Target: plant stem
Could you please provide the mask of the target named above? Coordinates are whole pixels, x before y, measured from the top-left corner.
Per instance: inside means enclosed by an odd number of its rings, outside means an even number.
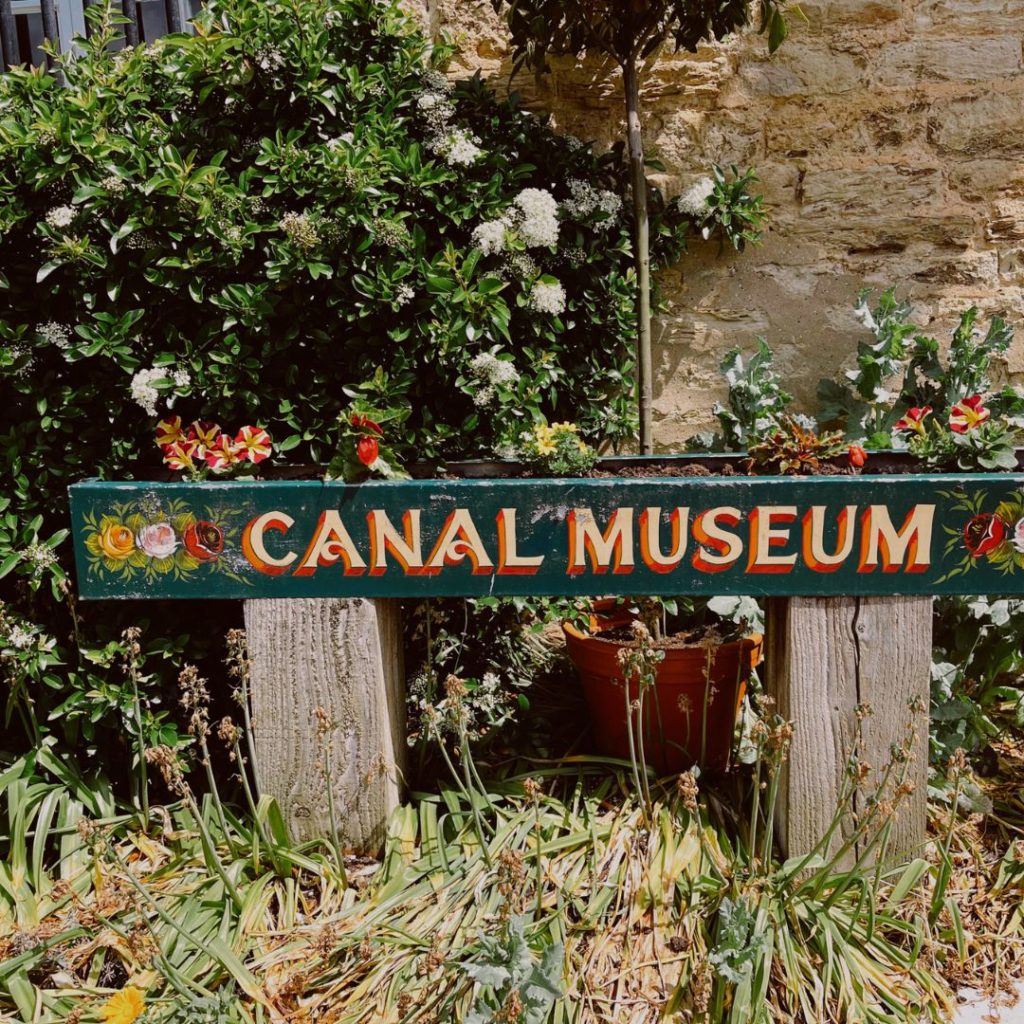
[[[257,797],[263,794],[260,781],[255,749],[251,716],[248,682],[249,674],[248,650],[246,646],[244,656],[245,660],[241,668],[239,679],[241,701],[240,702],[245,732],[246,744],[249,754],[249,763],[251,767],[254,789]]]
[[[653,358],[652,353],[649,236],[646,178],[640,112],[639,75],[636,55],[631,53],[622,64],[627,124],[628,146],[634,219],[634,255],[637,278],[638,300],[637,320],[638,328],[637,349],[640,444],[641,454],[651,454],[653,450],[652,423],[653,388]]]
[[[229,877],[217,853],[216,846],[190,789],[186,787],[183,796],[186,805],[195,819],[208,864],[213,869],[220,879],[238,911],[243,909],[244,903],[240,893]]]
[[[218,820],[221,827],[225,842],[229,850],[233,850],[233,844],[212,766],[206,737],[200,729],[198,737],[202,758],[202,762],[206,775],[211,797],[215,806]]]
[[[143,816],[143,830],[149,829],[148,779],[146,761],[145,740],[143,730],[141,705],[138,686],[137,670],[133,655],[129,655],[128,675],[132,685],[133,699],[133,713],[135,721],[140,781],[140,803]]]
[[[330,833],[330,845],[334,855],[336,868],[344,886],[348,889],[348,881],[340,846],[338,842],[338,830],[330,761],[330,751],[326,746],[322,753],[324,782],[326,787]]]

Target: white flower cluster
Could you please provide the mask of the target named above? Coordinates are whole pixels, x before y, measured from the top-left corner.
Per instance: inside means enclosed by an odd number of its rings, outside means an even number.
[[[139,370],[132,378],[130,389],[132,399],[149,415],[156,415],[156,404],[161,395],[156,382],[170,380],[175,390],[180,391],[188,388],[191,383],[191,374],[182,368],[169,373],[166,368],[153,368]]]
[[[34,542],[27,547],[24,552],[24,556],[27,561],[31,563],[35,571],[41,571],[55,564],[57,560],[55,553],[51,548],[44,544],[38,542]]]
[[[416,104],[419,114],[430,130],[436,133],[443,132],[448,127],[448,123],[455,114],[455,106],[443,92],[435,91],[425,91],[417,97]]]
[[[127,183],[118,175],[111,174],[103,178],[100,183],[101,187],[109,194],[115,196],[122,196],[127,190]]]
[[[415,292],[411,285],[405,284],[401,284],[397,290],[395,300],[396,304],[401,307],[412,301],[415,296]]]
[[[381,244],[390,248],[404,248],[409,242],[411,237],[409,230],[404,221],[395,221],[379,217],[374,219],[372,226],[376,240]]]
[[[559,283],[536,281],[532,287],[528,301],[529,307],[536,311],[556,316],[564,312],[566,305],[566,294],[563,286]]]
[[[139,370],[133,377],[130,386],[131,398],[151,416],[156,415],[156,403],[160,397],[159,392],[155,386],[156,381],[165,379],[166,375],[164,370],[156,368]]]
[[[457,167],[468,167],[475,163],[484,152],[478,144],[480,140],[462,128],[453,128],[445,133],[438,134],[429,144],[429,148],[443,157],[450,166]]]
[[[50,321],[37,326],[36,333],[43,341],[63,351],[70,347],[71,339],[71,331],[67,326],[55,321]]]
[[[701,220],[705,219],[709,215],[708,202],[714,191],[714,183],[710,177],[703,177],[694,182],[688,189],[677,197],[675,201],[678,208],[683,212]]]
[[[506,234],[510,226],[508,219],[504,218],[499,218],[494,220],[483,222],[476,227],[472,233],[471,239],[474,246],[481,250],[482,254],[486,256],[503,252],[506,246]]]
[[[12,371],[12,375],[18,377],[25,377],[31,370],[35,362],[35,358],[29,347],[19,344],[9,344],[6,348],[8,358],[12,364],[22,363],[16,369]]]
[[[605,219],[599,222],[596,226],[601,229],[608,228],[621,211],[622,198],[611,190],[595,188],[587,182],[577,179],[569,180],[568,186],[572,197],[561,205],[563,209],[569,216],[578,219],[583,219],[597,212],[601,212],[607,215]]]
[[[417,109],[433,135],[432,139],[427,143],[429,149],[444,158],[449,165],[455,167],[468,167],[475,163],[484,152],[479,145],[480,140],[465,129],[449,124],[456,112],[455,107],[447,95],[447,82],[443,88],[431,88],[421,93],[416,100]]]
[[[469,367],[471,375],[483,385],[474,394],[474,402],[477,406],[484,407],[491,405],[497,395],[497,386],[512,388],[520,377],[512,361],[500,359],[492,352],[481,352],[472,359]]]
[[[256,54],[256,64],[263,72],[272,73],[280,69],[285,63],[283,55],[280,50],[274,47],[262,47]]]
[[[51,227],[57,229],[65,228],[70,226],[74,220],[76,212],[73,207],[66,205],[51,208],[47,213],[45,219],[47,224]]]
[[[506,258],[504,265],[504,270],[511,277],[520,280],[529,280],[536,277],[540,271],[538,264],[527,254],[520,252],[513,252]]]
[[[31,646],[35,640],[35,634],[18,623],[10,629],[7,638],[7,643],[12,647],[18,649],[25,649]]]
[[[291,243],[304,252],[308,252],[317,246],[320,241],[320,237],[312,218],[306,213],[287,212],[280,221],[279,226]]]
[[[557,245],[559,229],[558,214],[558,205],[551,193],[542,189],[531,188],[523,190],[516,198],[511,208],[500,218],[482,222],[472,232],[472,243],[485,255],[493,255],[506,251],[511,234],[529,248],[540,247],[551,247]]]
[[[542,189],[531,188],[521,191],[514,202],[520,214],[517,225],[517,233],[527,247],[552,247],[557,245],[559,229],[558,214],[558,204],[549,191]]]

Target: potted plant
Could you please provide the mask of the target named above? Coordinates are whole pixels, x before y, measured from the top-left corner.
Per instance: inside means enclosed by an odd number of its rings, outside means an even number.
[[[596,743],[604,753],[626,759],[642,759],[662,773],[686,771],[696,763],[704,768],[723,769],[729,764],[736,722],[750,676],[762,657],[762,635],[749,630],[741,617],[733,621],[713,613],[714,602],[644,600],[639,605],[608,599],[595,602],[587,623],[563,622],[568,655],[577,668],[593,722]],[[757,605],[749,600],[726,599],[718,608],[756,612]]]

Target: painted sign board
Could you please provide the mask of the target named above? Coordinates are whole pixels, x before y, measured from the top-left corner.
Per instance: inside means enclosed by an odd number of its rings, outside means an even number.
[[[70,487],[72,522],[80,593],[83,598],[247,598],[657,594],[850,595],[970,593],[1024,594],[1024,475],[1018,474],[799,477],[706,477],[375,481],[355,485],[314,480],[147,483],[88,481]]]

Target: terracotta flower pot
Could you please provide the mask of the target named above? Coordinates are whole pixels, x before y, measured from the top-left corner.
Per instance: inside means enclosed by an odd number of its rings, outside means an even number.
[[[643,714],[643,749],[645,760],[660,773],[682,772],[696,764],[709,769],[722,769],[728,765],[738,712],[750,674],[762,657],[762,636],[756,634],[712,648],[692,647],[664,649],[665,658],[658,666],[653,690],[645,695]],[[631,645],[600,635],[630,623],[634,618],[611,602],[598,602],[589,633],[563,622],[569,656],[577,667],[592,718],[596,741],[602,753],[629,760],[630,752],[625,679],[617,655]],[[640,697],[636,680],[629,685],[629,704]],[[639,746],[639,724],[636,710],[633,714],[634,745]]]

